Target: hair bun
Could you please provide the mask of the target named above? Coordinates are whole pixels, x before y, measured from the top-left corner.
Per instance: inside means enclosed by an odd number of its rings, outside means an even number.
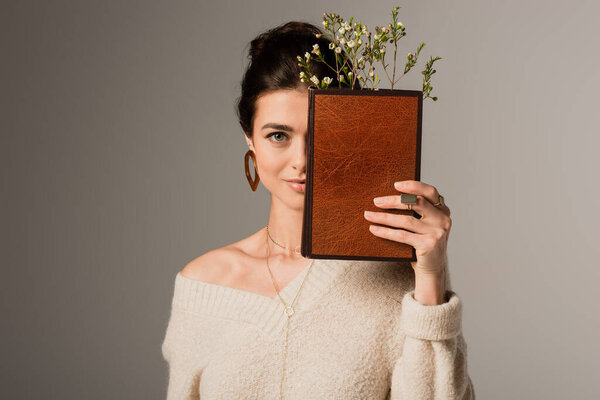
[[[265,49],[277,43],[283,37],[289,37],[290,35],[307,36],[313,36],[322,32],[319,28],[309,23],[298,21],[290,21],[262,33],[250,42],[250,48],[248,57],[251,59],[255,59],[259,57]]]

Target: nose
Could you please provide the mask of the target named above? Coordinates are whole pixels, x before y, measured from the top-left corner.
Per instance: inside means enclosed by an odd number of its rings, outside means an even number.
[[[294,152],[294,164],[295,168],[301,171],[304,171],[306,164],[308,142],[307,141],[307,136],[304,136],[304,140],[297,140],[295,145]]]

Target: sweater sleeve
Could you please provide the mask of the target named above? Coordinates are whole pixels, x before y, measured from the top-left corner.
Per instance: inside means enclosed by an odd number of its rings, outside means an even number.
[[[198,316],[188,313],[175,305],[172,309],[163,343],[161,347],[163,358],[167,363],[168,371],[168,382],[166,400],[184,399],[189,400],[199,399],[199,385],[208,352],[203,340],[199,339],[197,334],[192,336],[191,332],[203,332],[204,330]]]
[[[395,400],[417,399],[422,400],[446,399],[467,400],[475,400],[473,385],[467,371],[467,346],[461,331],[462,311],[462,303],[455,291],[447,290],[446,295],[447,302],[439,305],[429,306],[414,300],[414,289],[404,295],[402,299],[400,321],[400,330],[403,337],[403,345],[401,354],[394,364],[391,381],[390,399]]]

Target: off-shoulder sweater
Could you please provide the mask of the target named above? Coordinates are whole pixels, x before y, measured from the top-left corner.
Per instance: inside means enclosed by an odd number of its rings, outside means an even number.
[[[414,272],[409,262],[316,259],[295,304],[295,312],[290,319],[284,391],[284,399],[419,399],[475,399],[474,389],[467,368],[467,346],[461,330],[462,302],[446,280],[446,304],[426,305],[414,299]],[[282,377],[286,315],[279,297],[272,298],[256,293],[188,278],[177,272],[175,279],[170,314],[161,350],[168,367],[167,399],[278,399]],[[291,303],[309,269],[307,265],[280,293],[286,304]]]

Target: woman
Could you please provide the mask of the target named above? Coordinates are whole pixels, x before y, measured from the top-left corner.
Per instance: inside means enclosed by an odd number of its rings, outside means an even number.
[[[327,49],[329,42],[323,37],[317,38],[320,28],[301,22],[290,22],[263,33],[251,42],[250,63],[242,81],[242,93],[238,103],[238,115],[249,149],[246,155],[246,175],[253,191],[260,180],[271,194],[271,208],[267,226],[246,238],[224,247],[210,251],[191,261],[176,275],[171,314],[162,348],[163,355],[169,366],[168,399],[390,399],[475,399],[473,386],[467,372],[467,348],[461,332],[462,302],[450,288],[446,272],[446,244],[451,224],[450,211],[434,187],[418,181],[406,181],[400,192],[416,194],[418,199],[413,208],[422,218],[395,216],[384,212],[386,208],[407,208],[394,196],[387,196],[380,213],[365,218],[369,221],[390,226],[371,233],[377,236],[410,244],[416,248],[417,262],[411,263],[310,259],[300,256],[306,158],[308,101],[307,86],[300,81],[297,55],[303,55],[317,43],[321,49]],[[315,63],[312,71],[323,78],[330,71],[325,64]],[[248,159],[253,159],[255,178],[249,173]]]

